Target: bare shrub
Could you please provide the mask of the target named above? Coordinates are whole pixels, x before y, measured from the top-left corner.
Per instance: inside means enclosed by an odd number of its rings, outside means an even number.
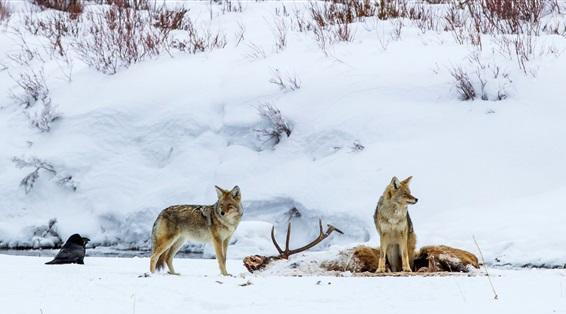
[[[44,9],[51,9],[55,10],[69,13],[69,15],[72,19],[76,19],[81,15],[84,10],[84,5],[82,0],[33,0],[33,3],[39,6]]]
[[[349,24],[338,24],[333,27],[333,32],[331,33],[335,36],[333,36],[336,41],[349,42],[353,41],[354,37],[354,34],[353,34]]]
[[[186,29],[185,18],[185,16],[189,9],[182,8],[176,9],[167,9],[164,5],[158,9],[152,11],[152,14],[154,21],[153,25],[158,28],[165,30]]]
[[[12,14],[12,9],[9,5],[7,1],[3,0],[0,0],[0,23],[4,21],[8,21]]]
[[[329,44],[336,42],[346,42],[354,40],[354,34],[352,30],[351,23],[364,20],[369,17],[376,17],[381,20],[404,18],[410,19],[424,32],[431,30],[438,30],[439,26],[439,22],[434,10],[428,8],[418,2],[412,3],[406,0],[378,0],[374,1],[364,0],[333,0],[321,3],[317,2],[311,2],[308,8],[311,18],[311,22],[305,26],[302,17],[296,13],[295,20],[301,30],[311,30],[315,36],[315,39],[325,53]],[[403,23],[396,24],[399,38]]]
[[[358,21],[366,17],[374,17],[377,13],[378,7],[374,1],[368,0],[333,0],[320,5],[316,2],[311,2],[309,6],[309,11],[314,22],[320,26],[324,27],[328,25],[339,24],[349,24],[353,22]]]
[[[537,38],[542,32],[555,31],[560,32],[560,28],[555,26],[561,24],[543,23],[545,16],[561,12],[556,0],[468,0],[460,3],[450,3],[444,17],[445,29],[452,32],[456,41],[461,44],[469,43],[480,50],[484,48],[483,41],[487,38],[494,43],[499,53],[506,57],[517,60],[518,67],[526,74],[530,73],[528,64],[537,54]]]
[[[26,111],[26,114],[32,126],[36,128],[40,131],[45,133],[50,131],[53,123],[61,117],[52,104],[51,98],[48,97],[40,101],[41,106],[35,106]]]
[[[526,73],[525,62],[532,58],[529,51],[534,51],[535,40],[531,37],[538,36],[542,32],[560,31],[560,26],[557,30],[555,24],[549,27],[542,23],[545,16],[556,13],[560,14],[560,8],[555,0],[468,0],[460,3],[454,2],[450,3],[444,17],[445,25],[444,29],[452,32],[457,42],[461,44],[469,43],[483,50],[482,34],[490,36],[488,38],[493,39],[501,52],[506,53],[508,57],[517,59],[522,70]]]
[[[246,55],[247,59],[251,61],[254,61],[260,59],[264,59],[268,56],[267,55],[265,51],[262,47],[257,45],[253,43],[250,43],[246,46],[248,46],[250,50],[249,51]]]
[[[483,100],[499,101],[508,98],[508,89],[512,82],[509,74],[498,65],[491,63],[483,62],[478,54],[473,54],[468,59],[465,67],[460,66],[451,68],[451,76],[453,77],[457,92],[462,100],[474,100],[478,97]]]
[[[286,6],[285,7],[285,3],[283,3],[282,2],[281,7],[276,7],[275,10],[275,15],[279,17],[289,17],[290,15],[290,14]]]
[[[545,0],[483,0],[481,3],[483,12],[485,16],[493,18],[496,17],[499,19],[507,21],[508,25],[513,32],[518,32],[521,26],[519,21],[530,21],[535,23],[539,22],[544,9],[545,4]]]
[[[183,52],[187,52],[193,54],[200,52],[203,52],[211,50],[224,48],[227,44],[226,34],[218,32],[214,33],[207,29],[200,31],[195,27],[193,23],[189,20],[186,25],[186,37],[179,39],[175,39],[171,41],[171,47],[179,50]]]
[[[437,31],[439,27],[439,19],[437,15],[438,10],[425,3],[422,1],[396,0],[378,0],[377,17],[382,20],[405,18],[412,20],[415,24],[423,33],[430,30]],[[457,3],[457,1],[453,1],[450,3]]]
[[[323,52],[328,56],[328,45],[338,42],[349,42],[354,39],[354,35],[350,26],[351,23],[361,18],[371,16],[366,14],[375,14],[375,7],[367,8],[362,3],[367,3],[371,6],[370,2],[366,1],[360,2],[353,0],[343,0],[339,1],[334,1],[320,5],[314,2],[310,2],[309,10],[311,17],[311,21],[310,26],[306,28],[311,30],[317,43]]]
[[[284,19],[282,18],[278,18],[280,19],[276,19],[274,23],[275,23],[273,31],[275,38],[275,48],[277,52],[284,50],[287,45],[287,33],[288,31],[287,26]]]
[[[536,41],[535,37],[539,35],[542,28],[540,23],[543,15],[547,12],[553,10],[549,0],[478,0],[468,2],[466,7],[468,12],[472,19],[476,34],[489,34],[501,53],[505,56],[516,59],[521,70],[526,74],[528,73],[527,62],[533,58],[536,48]]]
[[[222,14],[231,13],[239,13],[243,12],[243,8],[242,4],[239,0],[237,1],[227,0],[223,0],[222,2],[221,0],[222,9],[221,7]]]
[[[15,42],[17,49],[14,49],[14,52],[7,54],[7,58],[12,62],[22,67],[26,67],[37,68],[38,65],[43,65],[45,61],[40,51],[36,45],[32,45],[28,42],[24,33],[19,30],[15,30],[14,34],[16,35]]]
[[[290,26],[292,30],[295,30],[299,32],[305,32],[311,29],[312,25],[304,15],[304,14],[303,10],[297,9],[295,9],[291,18],[291,22],[292,21]]]
[[[70,17],[70,15],[63,12],[55,12],[51,14],[39,16],[34,14],[26,14],[24,17],[24,25],[29,32],[33,34],[45,37],[50,43],[49,50],[56,53],[63,58],[67,53],[67,47],[63,40],[67,37],[77,37],[79,33],[79,19],[74,19]]]
[[[155,4],[154,0],[92,0],[98,4],[102,4],[114,6],[125,9],[142,10],[148,11],[148,10],[152,9]]]
[[[405,17],[408,11],[407,2],[404,0],[379,0],[379,5],[377,13],[378,18],[384,20],[394,18]]]
[[[52,103],[43,69],[37,70],[29,67],[27,70],[19,72],[17,75],[10,74],[12,79],[21,89],[23,93],[13,93],[14,98],[18,100],[23,107],[24,111],[32,126],[43,132],[50,132],[53,121],[54,122],[61,117],[56,111]]]
[[[166,34],[152,27],[148,20],[148,16],[143,14],[138,10],[127,7],[113,5],[102,14],[96,14],[92,12],[86,13],[84,17],[88,25],[86,36],[79,36],[73,44],[83,62],[101,72],[110,75],[117,73],[119,69],[128,67],[147,58],[157,56],[164,49],[167,42]]]
[[[468,74],[460,67],[456,67],[451,70],[451,74],[454,80],[455,80],[456,88],[461,100],[473,100],[476,98],[477,94]]]
[[[53,12],[49,14],[36,15],[31,11],[26,11],[23,16],[25,28],[27,30],[35,35],[44,37],[50,44],[45,44],[44,41],[35,41],[32,45],[28,44],[27,38],[24,29],[17,29],[12,33],[16,36],[15,40],[19,49],[15,49],[15,52],[8,54],[8,58],[16,64],[24,68],[24,71],[33,72],[38,72],[46,62],[44,57],[49,57],[51,61],[55,61],[62,74],[66,77],[68,81],[71,81],[73,65],[72,57],[68,53],[70,49],[70,41],[67,37],[73,38],[78,36],[79,32],[80,19],[71,19],[68,14],[61,12]],[[16,81],[29,81],[29,79],[22,78]],[[21,76],[20,74],[12,75],[12,78]],[[49,52],[49,56],[45,56],[45,52]],[[28,72],[27,76],[31,76]]]
[[[547,34],[557,35],[562,36],[566,38],[566,21],[561,20],[557,19],[559,20],[552,21],[545,23],[542,27],[542,31]]]
[[[20,185],[27,194],[32,191],[36,183],[40,176],[40,171],[47,173],[53,178],[55,179],[55,183],[63,187],[72,191],[77,191],[77,184],[71,175],[64,174],[51,163],[35,157],[29,158],[25,158],[13,157],[12,160],[17,168],[31,168],[34,170],[28,174],[20,181]]]
[[[477,31],[485,34],[489,33],[508,34],[538,34],[540,30],[540,26],[541,18],[546,14],[559,10],[555,0],[468,0],[465,7],[472,18]]]
[[[467,24],[467,16],[458,4],[454,3],[450,3],[444,17],[445,25],[444,31],[451,31],[457,43],[463,44],[467,41],[468,35],[467,37],[468,31],[466,28]]]
[[[391,39],[397,41],[401,39],[402,34],[402,30],[404,26],[403,21],[401,20],[395,20],[392,22],[393,26],[393,30],[391,34]]]
[[[20,48],[14,53],[7,56],[14,63],[14,67],[11,67],[8,75],[19,88],[11,91],[13,97],[23,108],[23,112],[29,120],[31,125],[42,132],[49,132],[53,122],[60,117],[57,113],[52,102],[49,89],[44,71],[45,61],[38,50],[30,46],[21,33],[16,32],[19,36],[19,40],[16,45]]]
[[[348,0],[350,1],[345,1],[347,6],[351,6],[357,18],[366,17],[371,17],[376,15],[377,11],[376,5],[376,1],[368,0]]]
[[[32,107],[37,101],[46,101],[49,97],[49,90],[44,73],[42,69],[36,70],[31,68],[26,71],[22,71],[16,74],[10,74],[13,81],[21,88],[22,92],[21,96],[14,94],[15,98],[19,100],[21,105],[26,109]]]
[[[278,86],[281,90],[286,91],[294,91],[300,89],[301,85],[300,81],[296,75],[283,75],[279,69],[274,69],[272,72],[272,77],[269,82]]]
[[[44,36],[50,40],[51,44],[51,48],[56,52],[62,57],[66,55],[66,49],[63,43],[63,37],[68,36],[77,37],[79,32],[79,28],[77,23],[65,15],[60,14],[52,16],[52,18],[47,20],[47,25]]]
[[[320,49],[324,52],[325,55],[328,55],[328,46],[330,45],[331,41],[331,36],[330,34],[325,27],[319,24],[314,24],[311,29],[315,40]]]
[[[349,41],[353,40],[353,33],[349,24],[356,22],[365,20],[367,18],[376,17],[382,20],[401,18],[407,18],[415,20],[422,19],[416,23],[421,27],[437,28],[438,24],[431,16],[432,10],[428,11],[421,5],[417,3],[409,4],[410,2],[406,0],[330,0],[322,2],[314,1],[310,2],[308,8],[309,18],[305,18],[303,14],[300,10],[296,10],[293,14],[291,28],[300,32],[312,31],[319,45],[325,52],[329,43],[341,41]]]
[[[429,31],[438,31],[439,27],[439,18],[435,15],[436,10],[434,10],[428,7],[422,5],[412,7],[409,11],[409,16],[417,27],[420,29],[423,34]]]
[[[328,25],[327,19],[326,17],[328,13],[324,6],[319,6],[319,4],[315,2],[311,2],[309,10],[310,8],[311,17],[315,24],[320,27],[324,27]],[[331,20],[334,21],[334,18]]]
[[[494,35],[492,38],[497,47],[499,52],[503,55],[516,60],[519,67],[525,74],[529,74],[528,62],[534,58],[537,45],[537,40],[535,36],[524,34],[516,34],[512,35]]]
[[[282,115],[279,109],[269,103],[265,103],[258,107],[258,112],[264,123],[264,127],[255,129],[257,135],[259,139],[265,142],[271,142],[273,146],[274,146],[280,143],[282,139],[290,136],[292,132],[292,128],[286,119]]]
[[[171,48],[182,52],[195,53],[225,47],[227,43],[225,35],[219,32],[214,33],[206,29],[197,29],[187,15],[188,10],[183,8],[170,9],[165,6],[150,5],[150,0],[96,0],[97,4],[104,4],[86,12],[79,19],[73,20],[66,14],[56,12],[50,15],[38,15],[31,11],[24,15],[24,25],[31,34],[45,36],[51,43],[51,49],[69,66],[71,60],[68,55],[68,50],[72,49],[84,63],[100,72],[111,75],[133,64],[161,54],[165,52],[171,53]],[[172,35],[171,30],[180,30]],[[64,73],[69,79],[70,74]]]

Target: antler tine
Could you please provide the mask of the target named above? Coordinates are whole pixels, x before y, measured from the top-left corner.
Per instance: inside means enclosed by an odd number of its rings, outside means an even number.
[[[319,226],[320,234],[321,236],[324,232],[323,231],[322,222],[322,221],[319,217]]]
[[[341,234],[344,234],[344,232],[343,232],[337,228],[330,224],[327,224],[328,230],[327,228],[327,233],[329,234],[333,231],[335,231]],[[322,231],[322,226],[321,229]]]
[[[291,230],[291,223],[289,220],[288,224],[288,228],[287,231],[285,247],[285,253],[288,253],[289,251],[290,236]]]
[[[275,226],[272,226],[271,233],[271,238],[274,245],[280,255],[284,253],[283,252],[280,247],[275,238],[274,232]]]

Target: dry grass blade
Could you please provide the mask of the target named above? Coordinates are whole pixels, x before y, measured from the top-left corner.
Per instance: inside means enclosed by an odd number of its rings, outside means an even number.
[[[472,237],[480,255],[486,274],[487,277],[491,287],[494,294],[494,299],[497,300],[498,300],[498,295],[492,282],[490,276],[488,272],[487,266],[484,259],[482,252],[477,241],[476,240],[475,236],[472,236]]]

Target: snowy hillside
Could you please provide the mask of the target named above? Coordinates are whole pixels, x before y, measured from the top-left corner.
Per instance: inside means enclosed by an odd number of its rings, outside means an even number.
[[[489,264],[560,266],[566,264],[566,211],[562,208],[566,200],[565,157],[566,5],[545,6],[539,21],[526,23],[525,31],[475,30],[467,7],[413,3],[414,10],[399,17],[358,14],[350,24],[326,20],[321,27],[316,17],[330,3],[278,1],[208,3],[165,1],[169,9],[187,7],[181,26],[165,36],[159,26],[146,26],[141,38],[162,38],[132,63],[117,62],[101,69],[101,60],[121,60],[104,47],[99,55],[88,54],[100,38],[91,26],[105,19],[115,7],[87,1],[79,18],[21,1],[1,1],[12,13],[0,21],[0,247],[52,247],[75,231],[90,237],[93,245],[148,249],[151,225],[161,209],[173,204],[209,204],[215,202],[214,184],[224,187],[241,186],[246,213],[229,250],[231,258],[258,253],[275,253],[268,235],[273,223],[281,235],[291,216],[294,227],[292,245],[299,245],[316,235],[318,217],[346,231],[344,236],[333,236],[325,245],[378,244],[372,217],[377,200],[392,176],[414,176],[412,191],[420,202],[409,208],[420,245],[441,243],[475,251],[472,236],[476,237]],[[153,18],[151,10],[131,9],[142,22]],[[268,135],[286,124],[291,134],[280,131],[275,138]],[[56,22],[65,23],[70,29],[63,32]]]

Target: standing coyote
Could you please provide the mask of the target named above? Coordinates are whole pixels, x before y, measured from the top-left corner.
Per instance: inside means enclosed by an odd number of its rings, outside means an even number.
[[[377,205],[374,215],[374,221],[380,237],[380,253],[377,272],[385,272],[386,268],[386,258],[392,272],[402,271],[411,272],[416,244],[416,237],[408,211],[408,205],[417,203],[418,199],[411,195],[409,184],[412,178],[412,176],[400,182],[397,177],[393,177],[390,183],[386,188]]]
[[[226,259],[227,247],[230,239],[237,227],[243,214],[243,209],[241,203],[241,195],[239,187],[235,186],[230,192],[215,186],[219,201],[212,205],[177,205],[168,207],[161,212],[154,223],[152,233],[152,254],[150,260],[150,272],[154,273],[156,269],[162,269],[166,262],[170,274],[179,275],[175,272],[172,261],[175,255],[184,244],[186,240],[203,243],[212,242],[220,270],[222,275],[228,275],[226,268]]]

